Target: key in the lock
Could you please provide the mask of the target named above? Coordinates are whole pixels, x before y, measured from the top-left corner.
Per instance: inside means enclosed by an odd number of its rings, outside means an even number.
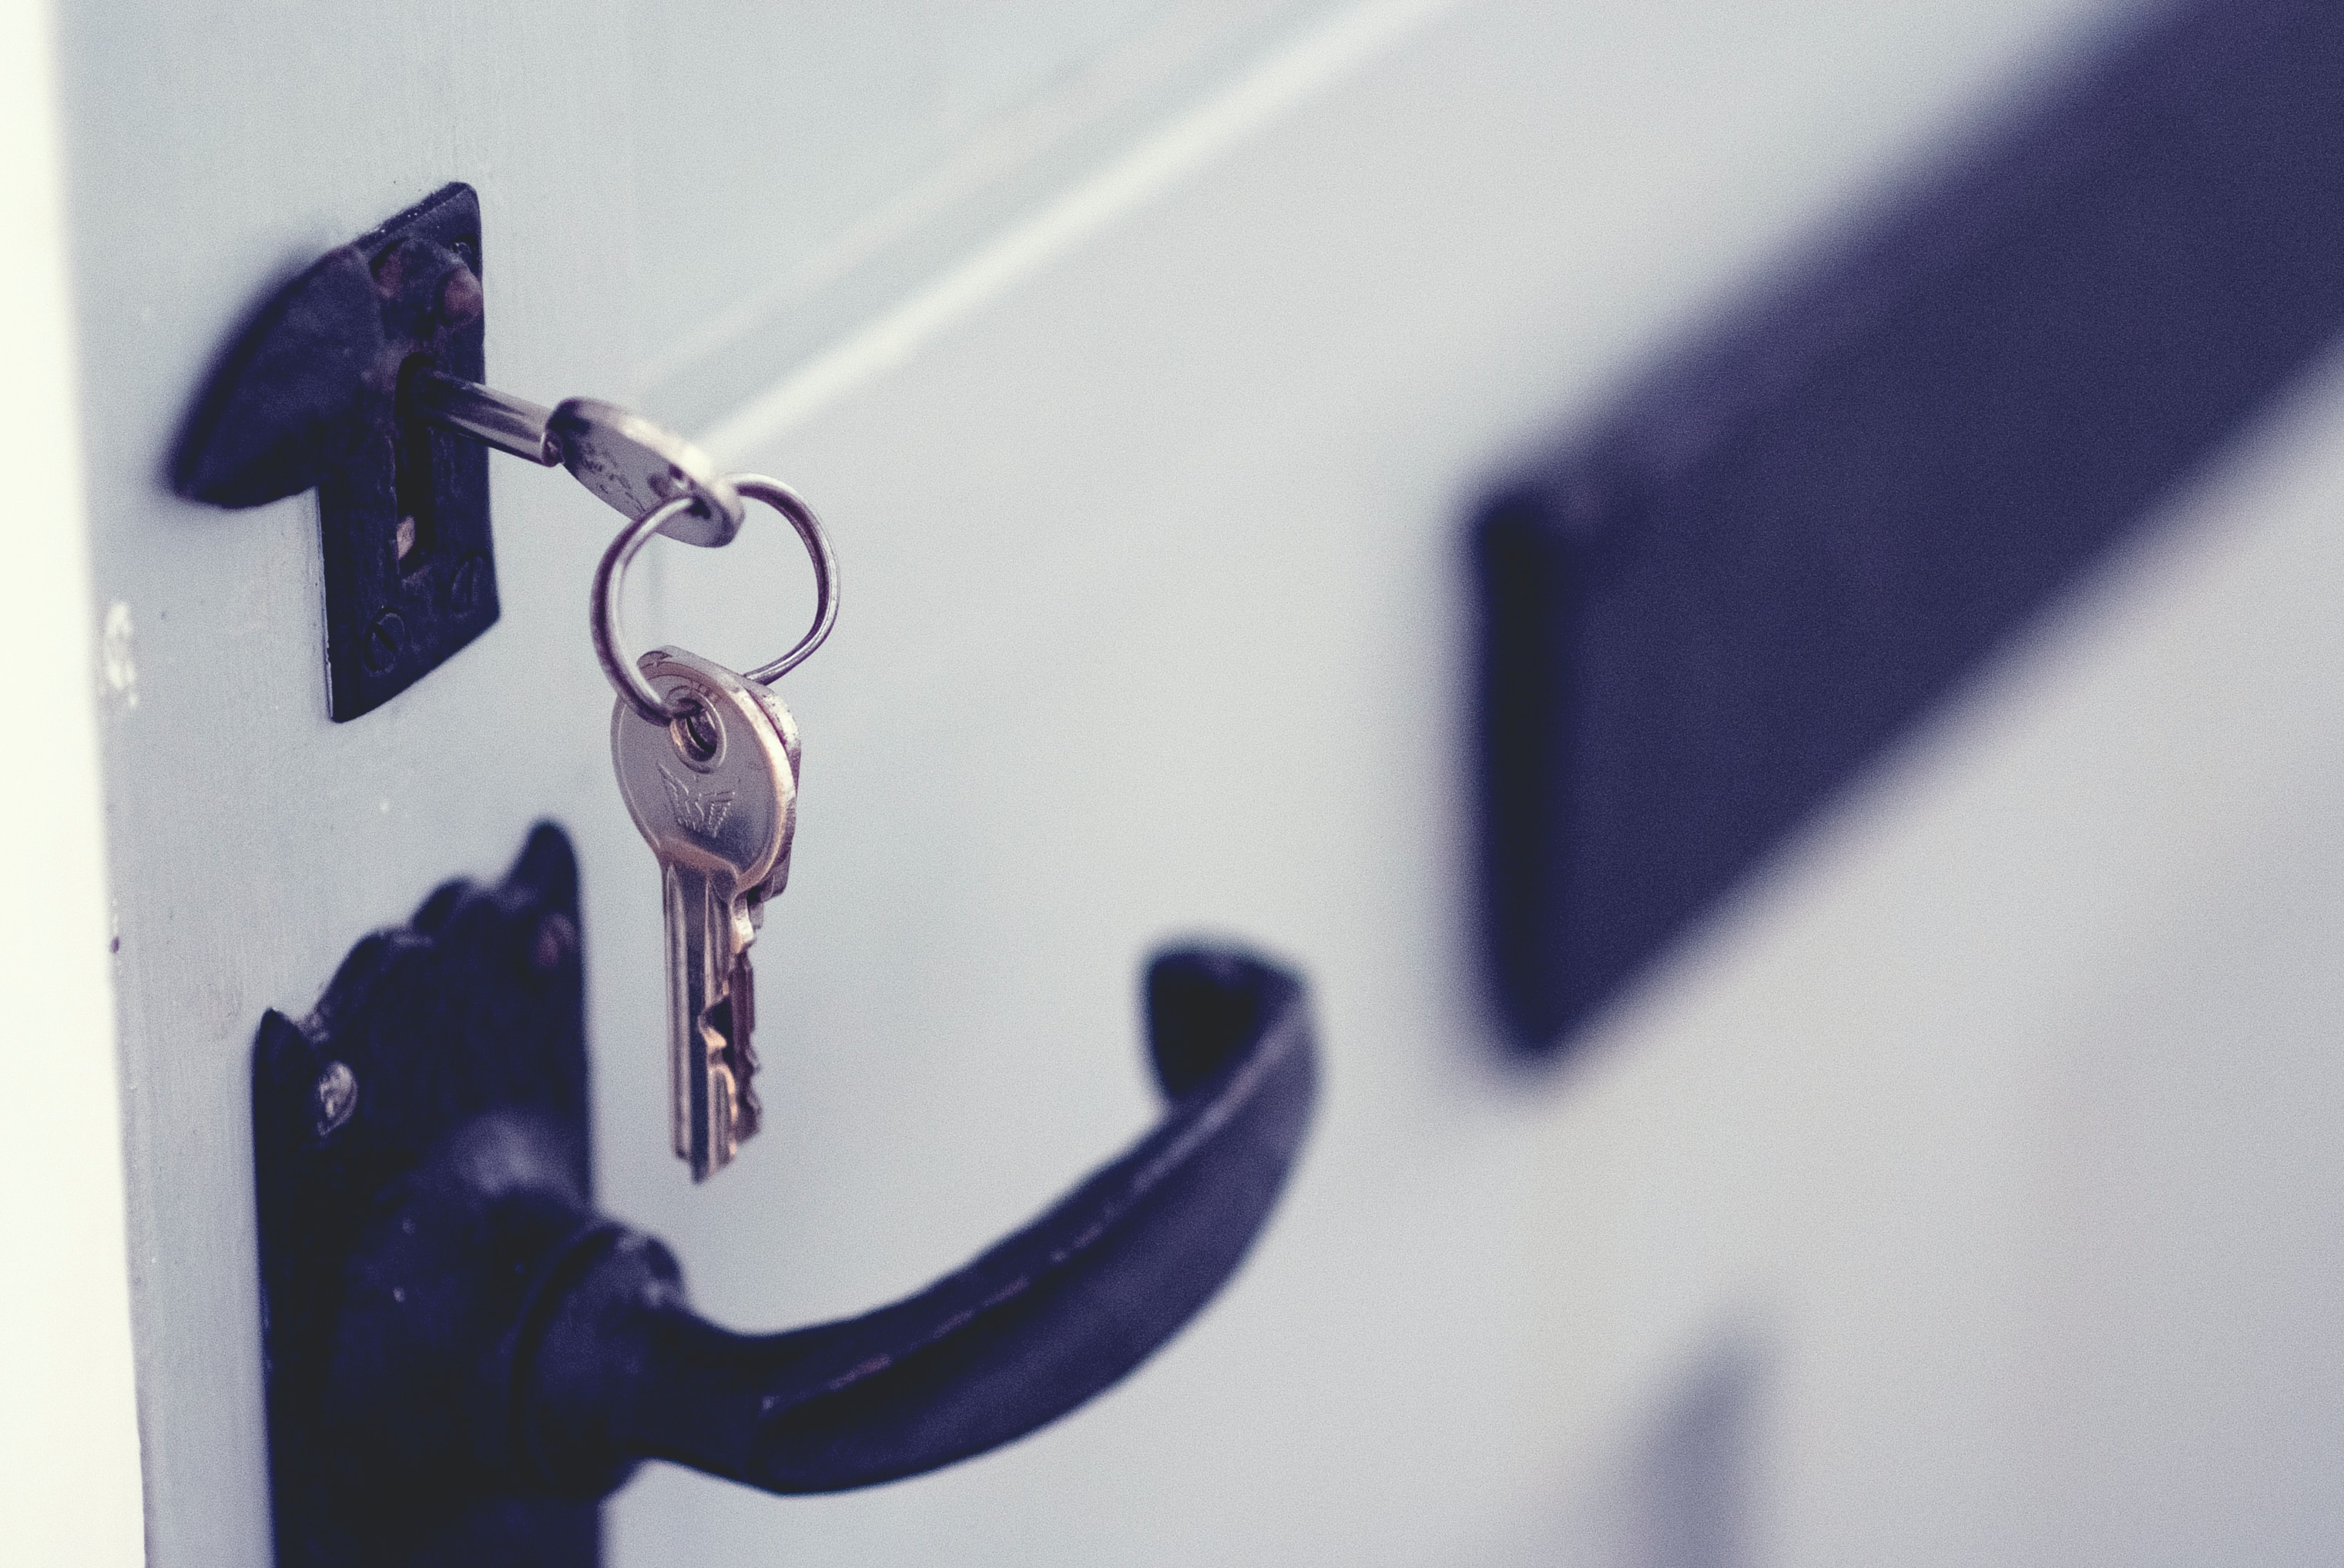
[[[662,648],[641,660],[645,677],[665,699],[692,704],[692,714],[667,724],[647,722],[622,700],[613,715],[612,749],[618,779],[631,816],[662,864],[667,948],[674,1150],[701,1181],[728,1163],[759,1120],[753,1088],[753,988],[747,950],[756,936],[755,908],[788,855],[794,822],[795,779],[789,746],[762,692],[737,674],[688,653]]]

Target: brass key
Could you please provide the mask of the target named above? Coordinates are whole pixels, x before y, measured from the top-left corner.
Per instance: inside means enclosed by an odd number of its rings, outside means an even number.
[[[762,903],[785,882],[795,805],[795,728],[777,698],[719,665],[672,648],[644,655],[638,664],[652,689],[682,716],[654,724],[622,699],[613,714],[612,749],[619,783],[631,814],[662,864],[667,947],[674,1149],[700,1181],[723,1167],[757,1127],[759,1109],[753,1086],[753,985],[748,950],[762,922]]]

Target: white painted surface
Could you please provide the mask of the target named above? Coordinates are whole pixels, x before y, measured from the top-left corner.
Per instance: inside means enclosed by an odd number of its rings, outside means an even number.
[[[244,1072],[259,1009],[307,1006],[347,945],[454,872],[491,873],[541,813],[569,824],[583,853],[604,1201],[677,1244],[705,1311],[746,1326],[854,1310],[921,1282],[1020,1219],[1147,1120],[1132,983],[1149,944],[1199,927],[1257,939],[1311,971],[1330,1053],[1328,1110],[1291,1200],[1232,1292],[1140,1376],[1052,1432],[946,1474],[849,1498],[782,1501],[654,1470],[611,1510],[614,1563],[2319,1562],[2337,1535],[2336,1110],[2338,675],[2344,392],[2324,380],[2176,509],[2172,523],[1853,799],[1553,1074],[1496,1070],[1468,949],[1460,513],[1508,450],[1591,405],[1662,342],[2072,41],[2090,0],[1461,5],[1060,243],[929,321],[915,343],[738,442],[818,500],[840,543],[847,607],[834,644],[787,684],[808,745],[796,871],[759,950],[774,1124],[724,1179],[695,1193],[663,1151],[652,871],[607,778],[604,692],[579,613],[606,517],[557,476],[496,469],[503,624],[407,697],[349,727],[325,721],[311,505],[217,517],[164,498],[156,468],[216,340],[268,276],[453,176],[474,181],[486,208],[493,378],[539,397],[648,386],[642,268],[611,220],[656,202],[637,131],[646,11],[575,6],[442,28],[357,6],[217,23],[132,0],[65,19],[97,605],[128,606],[104,712],[150,1533],[157,1565],[251,1563],[266,1553]],[[795,566],[771,528],[721,556],[659,551],[645,627],[743,662],[797,625]],[[1704,1546],[1672,1530],[1738,1489],[1748,1514]],[[1079,170],[970,243],[965,260],[1084,183]],[[1104,180],[1152,146],[1144,128],[1089,168]]]
[[[723,417],[789,365],[862,324],[905,290],[954,264],[994,231],[1186,106],[1320,14],[1353,9],[1334,0],[998,0],[981,7],[927,0],[877,0],[845,10],[808,5],[686,12],[652,0],[630,6],[629,95],[622,154],[631,196],[629,256],[612,321],[631,333],[631,391],[643,407],[687,429]],[[687,106],[722,103],[722,131]]]
[[[142,1513],[124,1225],[123,1151],[106,901],[96,701],[98,677],[80,445],[50,7],[44,4],[0,8],[0,228],[8,237],[0,272],[0,457],[15,519],[0,582],[0,667],[15,673],[27,701],[0,796],[9,826],[0,843],[0,1003],[7,1019],[5,1094],[0,1094],[0,1251],[9,1284],[0,1299],[0,1557],[21,1563],[130,1565],[143,1560]]]
[[[880,376],[902,367],[939,333],[991,305],[1064,256],[1222,159],[1301,105],[1406,40],[1453,6],[1454,0],[1369,0],[1337,7],[1126,152],[888,307],[867,323],[855,324],[807,362],[791,367],[699,435],[702,446],[721,461],[732,461],[783,436],[808,417]]]

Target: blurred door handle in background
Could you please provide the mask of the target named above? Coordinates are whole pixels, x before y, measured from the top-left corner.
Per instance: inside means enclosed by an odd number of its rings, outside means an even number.
[[[448,883],[403,928],[369,936],[350,953],[308,1023],[269,1013],[256,1041],[253,1095],[278,1558],[284,1568],[434,1563],[584,1567],[598,1557],[596,1503],[648,1456],[667,1459],[777,1493],[836,1492],[912,1475],[1001,1445],[1068,1412],[1117,1380],[1180,1329],[1228,1281],[1261,1230],[1292,1166],[1316,1097],[1315,1046],[1299,982],[1236,951],[1180,949],[1156,958],[1146,980],[1154,1069],[1170,1106],[1158,1127],[1018,1232],[916,1295],[858,1318],[765,1336],[736,1336],[689,1311],[675,1261],[661,1243],[594,1212],[591,1194],[576,865],[564,835],[541,826],[501,886]]]

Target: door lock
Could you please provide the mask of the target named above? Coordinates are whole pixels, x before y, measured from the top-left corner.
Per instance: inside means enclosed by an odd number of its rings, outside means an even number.
[[[401,410],[399,387],[419,369],[478,380],[483,373],[485,302],[479,203],[471,187],[456,183],[317,262],[278,290],[255,314],[216,367],[180,437],[170,471],[181,496],[234,508],[256,506],[315,488],[319,491],[330,714],[337,720],[354,719],[390,699],[491,627],[500,614],[490,538],[486,450]]]
[[[499,618],[486,466],[490,447],[570,472],[597,497],[633,519],[683,495],[694,499],[659,530],[694,546],[729,544],[743,526],[745,506],[731,483],[692,442],[625,408],[591,398],[571,398],[550,409],[482,385],[486,305],[478,196],[459,182],[320,259],[278,290],[252,317],[212,372],[178,440],[170,471],[181,496],[226,508],[252,508],[315,488],[320,493],[330,717],[346,721],[382,706],[488,629]]]

